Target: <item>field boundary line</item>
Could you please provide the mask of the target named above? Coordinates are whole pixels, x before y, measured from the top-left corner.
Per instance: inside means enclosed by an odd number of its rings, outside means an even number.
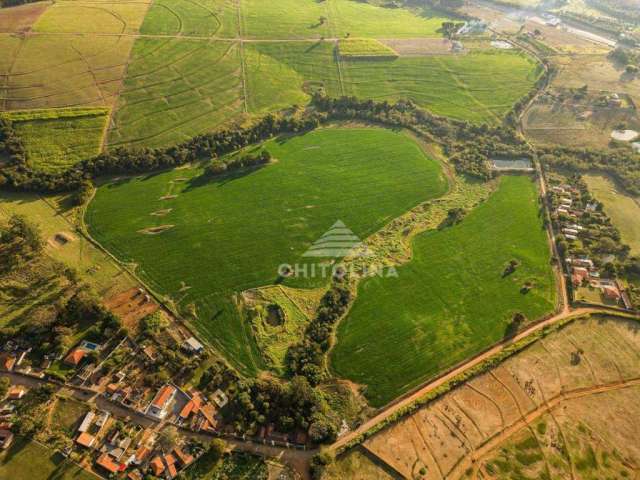
[[[248,96],[247,79],[245,61],[244,46],[244,42],[241,38],[239,44],[239,53],[241,68],[241,78],[243,101],[244,112],[248,114]]]
[[[115,116],[116,112],[119,108],[120,98],[124,90],[124,85],[128,75],[129,68],[132,58],[135,45],[139,37],[136,37],[132,44],[125,61],[120,83],[113,99],[113,103],[110,110],[102,142],[100,146],[100,151],[104,151],[107,147],[109,142],[109,136],[113,128],[115,128]],[[147,8],[138,29],[138,33],[144,22],[155,0],[151,0],[147,5]],[[84,223],[84,217],[82,217],[82,223]]]
[[[629,388],[640,386],[640,377],[636,377],[625,380],[609,382],[595,385],[588,387],[580,387],[567,391],[561,393],[549,399],[501,431],[493,435],[484,442],[470,455],[463,457],[459,463],[453,468],[452,468],[447,476],[453,478],[461,478],[465,469],[469,463],[474,464],[523,429],[529,427],[531,423],[535,421],[543,415],[549,413],[565,402],[579,399],[604,393],[613,392]]]
[[[6,111],[8,110],[9,94],[10,80],[13,74],[14,69],[24,45],[28,40],[26,36],[20,38],[20,42],[16,50],[13,58],[5,76],[3,89],[4,91],[3,106],[3,110]]]

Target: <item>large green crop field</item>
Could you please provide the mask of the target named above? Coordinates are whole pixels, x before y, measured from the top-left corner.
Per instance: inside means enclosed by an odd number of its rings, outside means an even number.
[[[238,45],[234,43],[187,39],[164,39],[142,38],[136,42],[115,117],[115,124],[110,133],[110,145],[117,145],[123,143],[148,146],[164,146],[178,143],[198,134],[211,130],[242,112],[243,106],[240,72],[241,67]]]
[[[257,170],[234,174],[215,180],[204,181],[199,168],[185,169],[110,182],[100,188],[88,209],[86,219],[91,234],[122,260],[136,263],[138,272],[156,291],[170,296],[183,307],[195,302],[198,314],[196,325],[205,337],[229,355],[229,359],[245,371],[254,372],[262,366],[257,356],[249,325],[242,323],[230,298],[233,293],[249,288],[272,283],[278,279],[278,265],[299,261],[304,251],[337,221],[341,220],[361,238],[367,237],[391,220],[422,201],[445,193],[446,182],[437,162],[426,157],[421,148],[405,134],[377,128],[349,129],[329,128],[294,137],[269,141],[265,146],[278,161]],[[146,228],[173,226],[156,235],[142,233]]]
[[[538,212],[537,187],[527,176],[502,177],[498,190],[484,203],[475,208],[456,226],[419,235],[413,242],[413,260],[398,269],[398,278],[370,278],[360,285],[357,298],[348,316],[339,324],[337,342],[331,354],[331,364],[337,374],[367,387],[366,396],[374,406],[380,406],[445,369],[480,351],[503,337],[515,312],[523,312],[528,319],[537,319],[554,309],[556,293],[547,240]],[[521,263],[513,274],[502,277],[505,267],[512,258]],[[528,280],[535,285],[528,293],[521,293],[521,289]]]
[[[393,100],[408,98],[438,114],[475,122],[497,123],[510,110],[514,103],[531,89],[540,72],[533,60],[523,54],[501,51],[481,51],[462,55],[427,56],[421,57],[403,57],[393,60],[343,61],[343,74],[346,94],[379,100]]]

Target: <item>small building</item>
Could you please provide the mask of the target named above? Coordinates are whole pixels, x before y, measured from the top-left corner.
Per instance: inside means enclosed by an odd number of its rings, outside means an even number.
[[[1,354],[0,355],[0,369],[7,371],[12,371],[14,367],[16,362],[16,356],[10,353],[3,353]]]
[[[590,269],[592,269],[594,265],[593,266],[593,261],[587,258],[579,258],[577,259],[570,259],[569,262],[570,263],[575,266],[580,267],[584,267]]]
[[[95,417],[95,416],[94,412],[90,411],[85,415],[78,429],[79,433],[84,433],[88,431]]]
[[[165,469],[165,466],[162,460],[159,456],[157,456],[152,459],[150,463],[150,467],[152,471],[154,476],[159,477],[161,476]]]
[[[202,400],[199,393],[194,393],[191,399],[185,405],[180,412],[178,416],[180,421],[184,421],[188,419],[190,415],[198,412],[202,404]]]
[[[110,455],[106,453],[104,453],[97,459],[96,464],[98,465],[111,474],[117,473],[120,469],[120,464],[113,461]]]
[[[572,270],[572,283],[576,286],[580,286],[583,282],[589,278],[589,272],[586,268],[580,267],[574,267]]]
[[[172,479],[176,477],[178,472],[177,471],[175,464],[176,464],[176,459],[173,454],[169,454],[164,456],[164,460],[167,468],[167,475],[169,479]]]
[[[64,363],[71,366],[77,367],[85,356],[86,352],[83,350],[76,348],[69,352],[69,354],[64,358]]]
[[[577,240],[577,236],[569,234],[565,235],[565,237],[568,241],[569,240],[573,241]]]
[[[100,415],[96,421],[96,425],[101,429],[102,429],[110,417],[110,412],[106,411],[101,411]]]
[[[0,430],[0,449],[6,449],[12,444],[14,436],[12,432],[8,430],[4,429]]]
[[[182,348],[189,353],[198,354],[202,353],[204,350],[204,346],[194,337],[190,337],[182,344]]]
[[[147,409],[147,414],[159,419],[164,419],[168,413],[168,409],[176,393],[176,388],[170,385],[164,385],[159,391]]]
[[[129,472],[127,478],[130,480],[141,480],[144,478],[143,477],[139,470],[136,469]]]
[[[7,397],[10,400],[19,400],[23,398],[26,393],[26,389],[22,386],[20,386],[16,385],[9,388],[8,392]]]
[[[95,442],[95,437],[87,432],[83,432],[77,437],[76,442],[78,444],[86,448],[92,448]]]
[[[620,300],[621,298],[621,294],[618,288],[614,286],[608,285],[606,285],[602,287],[602,292],[606,299],[616,301],[616,302]]]
[[[570,228],[563,228],[562,231],[565,234],[577,236],[579,232],[577,230]]]

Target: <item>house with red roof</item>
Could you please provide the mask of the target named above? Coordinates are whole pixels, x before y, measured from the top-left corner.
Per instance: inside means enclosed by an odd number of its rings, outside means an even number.
[[[86,354],[87,353],[83,350],[77,348],[72,350],[71,350],[64,360],[64,363],[71,366],[77,367],[80,363]]]
[[[170,385],[164,385],[158,392],[147,409],[147,414],[161,420],[165,418],[169,411],[169,407],[175,396],[177,391],[176,388]]]

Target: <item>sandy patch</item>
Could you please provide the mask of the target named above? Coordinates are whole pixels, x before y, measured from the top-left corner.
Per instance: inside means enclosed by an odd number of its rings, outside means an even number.
[[[47,243],[52,247],[57,248],[62,247],[76,240],[77,239],[72,233],[65,231],[61,232],[58,232],[48,239]]]
[[[150,227],[145,229],[139,230],[138,229],[138,233],[140,233],[150,235],[155,235],[160,234],[176,226],[174,225],[160,225],[162,226]]]
[[[170,213],[173,209],[171,208],[167,208],[169,209],[163,209],[150,213],[151,216],[161,217],[166,215]]]
[[[178,197],[178,195],[166,195],[161,197],[160,196],[160,200],[167,200],[174,199]]]

